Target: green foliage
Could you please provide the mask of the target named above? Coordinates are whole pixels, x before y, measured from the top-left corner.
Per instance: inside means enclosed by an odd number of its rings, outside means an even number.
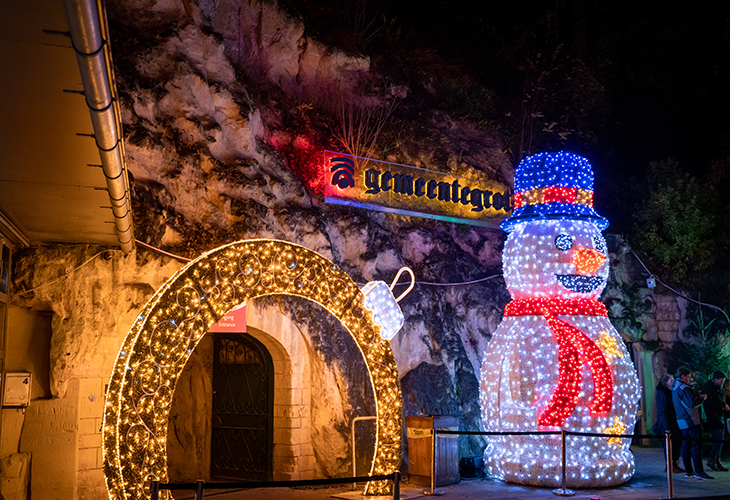
[[[697,338],[704,342],[711,340],[719,335],[727,334],[727,328],[723,329],[715,324],[716,318],[708,319],[705,315],[701,306],[696,306],[696,312],[694,317],[689,319],[689,325],[685,332],[693,336],[692,337]]]
[[[684,337],[674,344],[670,357],[668,372],[672,373],[681,366],[685,366],[692,372],[695,383],[701,385],[708,380],[714,371],[719,370],[727,372],[730,365],[730,330],[713,319],[708,320],[700,307],[696,307],[694,317],[689,320],[690,324],[684,333]]]
[[[399,102],[399,97],[389,88],[380,88],[375,91],[371,90],[367,93],[346,101],[340,101],[335,105],[337,117],[336,125],[332,126],[332,134],[333,138],[343,151],[352,155],[368,158],[374,158],[382,155],[383,145],[379,139],[382,131]]]
[[[672,373],[680,366],[685,366],[692,372],[695,383],[702,385],[711,375],[716,370],[727,370],[730,363],[730,345],[727,340],[727,336],[719,336],[707,341],[695,339],[688,341],[682,340],[675,343],[670,354],[670,361],[667,372]]]
[[[645,181],[637,184],[637,198],[641,199],[636,208],[631,233],[631,240],[634,247],[647,258],[649,268],[665,282],[691,289],[702,290],[709,272],[721,264],[718,253],[718,241],[715,236],[718,231],[718,221],[716,216],[718,203],[727,203],[717,196],[714,184],[697,178],[681,170],[676,160],[651,162]]]

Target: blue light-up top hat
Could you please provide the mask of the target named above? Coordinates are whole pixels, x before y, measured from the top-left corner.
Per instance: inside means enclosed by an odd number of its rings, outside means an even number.
[[[527,157],[521,161],[516,170],[514,182],[514,209],[511,216],[503,221],[499,226],[506,232],[511,232],[518,223],[527,221],[564,219],[571,220],[584,220],[596,224],[602,232],[609,224],[607,219],[597,214],[593,208],[593,172],[591,164],[583,157],[567,152],[541,153]]]

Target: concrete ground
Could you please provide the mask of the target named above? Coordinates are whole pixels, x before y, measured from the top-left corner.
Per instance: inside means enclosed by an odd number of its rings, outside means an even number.
[[[573,498],[583,500],[601,499],[601,500],[668,499],[668,485],[667,476],[664,470],[664,458],[661,448],[632,448],[636,458],[636,473],[630,481],[619,487],[604,489],[576,490]],[[463,479],[457,484],[437,487],[443,492],[442,498],[457,500],[483,500],[487,499],[510,500],[545,500],[559,498],[549,489],[514,485],[486,478]],[[206,489],[204,498],[219,500],[316,500],[352,499],[365,500],[375,499],[385,500],[393,497],[364,497],[360,491],[354,491],[349,486],[307,488],[305,489],[279,488],[263,488],[247,490],[230,491],[212,490]],[[708,498],[730,500],[730,472],[717,472],[705,470],[716,479],[709,481],[685,478],[683,474],[673,474],[674,484],[674,497],[679,499],[700,498]],[[425,500],[430,495],[424,495],[424,489],[410,486],[404,481],[401,486],[401,499],[421,498]],[[175,500],[195,498],[193,492],[175,492]]]

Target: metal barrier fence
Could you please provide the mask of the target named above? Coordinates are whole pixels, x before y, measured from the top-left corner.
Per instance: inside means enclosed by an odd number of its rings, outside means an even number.
[[[192,483],[163,483],[158,480],[152,481],[150,487],[151,500],[159,500],[159,494],[161,490],[191,490],[196,492],[195,500],[203,500],[205,488],[219,490],[223,489],[236,490],[259,488],[317,486],[388,480],[393,481],[393,500],[400,500],[400,490],[401,474],[399,470],[387,475],[380,475],[326,479],[256,482],[206,482],[202,480]]]
[[[437,453],[436,440],[437,435],[473,435],[496,436],[535,435],[561,435],[561,464],[562,470],[561,487],[552,491],[559,496],[571,496],[575,494],[574,490],[567,489],[566,458],[567,449],[566,436],[571,435],[593,437],[604,437],[650,439],[665,439],[668,499],[674,499],[673,475],[673,464],[672,435],[668,432],[663,436],[643,434],[625,434],[591,433],[568,431],[541,431],[499,432],[477,431],[455,431],[444,429],[432,429],[432,461],[430,495],[443,495],[443,491],[434,488],[436,472]],[[401,472],[396,470],[393,474],[324,479],[287,481],[253,482],[206,482],[202,480],[192,483],[163,483],[159,481],[152,481],[150,489],[151,500],[159,500],[159,491],[164,490],[191,490],[196,492],[196,500],[203,500],[205,488],[219,490],[223,489],[238,490],[260,488],[313,486],[343,484],[351,484],[383,480],[393,480],[393,500],[400,500],[400,490]],[[730,443],[730,440],[720,440],[682,437],[682,440],[700,441],[704,443]]]
[[[643,434],[621,434],[593,433],[569,431],[542,431],[498,432],[476,431],[455,431],[444,429],[435,429],[432,433],[432,447],[435,464],[437,451],[436,442],[436,436],[440,434],[445,435],[478,435],[491,436],[538,435],[561,435],[561,462],[562,472],[560,488],[553,490],[554,494],[560,496],[572,496],[576,492],[566,488],[567,481],[566,464],[566,436],[571,435],[593,437],[633,438],[646,439],[665,439],[668,499],[674,499],[673,470],[673,453],[671,440],[673,436],[669,431],[663,436]],[[720,440],[700,438],[691,438],[682,436],[681,440],[698,441],[705,443],[729,443],[730,440]],[[433,477],[436,471],[432,471],[431,494],[436,495],[444,494],[439,490],[434,490]]]

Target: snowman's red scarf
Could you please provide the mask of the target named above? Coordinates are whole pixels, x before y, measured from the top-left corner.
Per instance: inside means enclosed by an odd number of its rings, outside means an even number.
[[[590,409],[592,415],[602,415],[611,410],[613,401],[613,377],[609,366],[602,351],[595,343],[576,327],[554,316],[559,315],[607,316],[607,310],[603,303],[590,299],[579,299],[542,298],[514,300],[506,305],[504,316],[517,316],[540,315],[546,319],[553,333],[554,338],[558,345],[559,376],[557,386],[547,407],[539,416],[538,422],[539,426],[562,426],[567,418],[572,414],[577,404],[581,381],[581,366],[586,363],[591,371],[594,384],[594,394]]]

